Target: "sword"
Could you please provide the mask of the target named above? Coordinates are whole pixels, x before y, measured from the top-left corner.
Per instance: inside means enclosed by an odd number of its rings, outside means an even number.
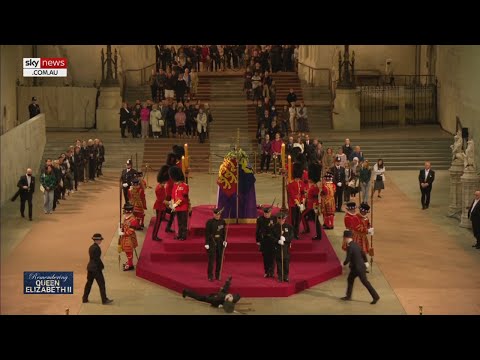
[[[136,250],[136,247],[134,250],[137,260],[138,262],[139,258]]]
[[[221,277],[223,266],[225,250],[225,247],[222,248],[222,256],[220,270],[219,275],[219,279],[221,279]],[[224,240],[226,243],[227,239],[227,238],[229,226],[227,226],[225,232],[225,238]],[[229,217],[230,219],[231,208],[230,209],[229,213]],[[225,208],[222,208],[221,212],[223,212],[223,209]],[[223,242],[222,245],[223,246]]]

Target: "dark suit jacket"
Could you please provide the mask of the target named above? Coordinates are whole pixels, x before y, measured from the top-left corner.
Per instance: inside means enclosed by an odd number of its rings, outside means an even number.
[[[472,203],[469,208],[468,215],[472,223],[473,232],[476,237],[480,235],[480,202],[478,202],[474,209],[473,207],[472,209],[474,201],[472,201]]]
[[[359,273],[366,272],[365,262],[367,262],[366,254],[362,250],[356,242],[352,241],[347,245],[347,256],[344,262],[344,265],[350,264],[349,266],[352,271]]]
[[[28,182],[27,177],[26,175],[22,175],[19,180],[17,184],[17,186],[19,189],[20,195],[23,196],[30,194],[34,195],[33,194],[35,190],[35,177],[33,176],[31,176],[31,180],[30,187],[29,189],[23,189],[23,186],[28,186]]]
[[[120,110],[120,127],[125,126],[125,128],[128,124],[128,120],[132,117],[132,111],[128,110],[128,111],[124,108],[122,107]]]
[[[231,281],[227,280],[222,288],[216,293],[212,293],[207,296],[207,302],[211,304],[211,305],[215,307],[219,307],[219,305],[223,305],[225,301],[225,297],[229,292]]]
[[[334,177],[333,176],[333,181],[336,185],[339,182],[343,183],[342,184],[342,189],[346,181],[345,167],[340,166],[340,170],[339,168],[338,170],[336,166],[333,166],[330,170],[332,173]]]
[[[89,255],[90,259],[88,264],[87,267],[87,271],[94,272],[102,271],[104,269],[104,265],[101,259],[101,250],[100,246],[95,243],[90,246],[89,251]]]
[[[426,182],[429,184],[429,188],[430,186],[431,188],[435,178],[435,172],[431,169],[429,170],[428,177],[425,182],[425,169],[421,169],[419,175],[419,184]]]

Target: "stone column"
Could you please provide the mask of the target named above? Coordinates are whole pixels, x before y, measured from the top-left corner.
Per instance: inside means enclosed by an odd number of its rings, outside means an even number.
[[[448,214],[449,217],[454,217],[460,219],[462,211],[462,185],[461,178],[464,171],[464,165],[462,161],[456,158],[452,163],[449,169],[450,177],[450,202]]]
[[[463,176],[461,176],[462,194],[462,210],[461,221],[459,226],[466,228],[471,228],[471,222],[468,218],[468,207],[470,206],[474,196],[474,192],[479,189],[480,181],[480,177],[472,167],[465,168]]]
[[[120,87],[101,87],[100,92],[99,100],[99,104],[96,112],[97,124],[97,130],[102,131],[120,131],[120,109],[122,105],[122,99],[120,95]]]
[[[339,130],[360,131],[360,89],[344,89],[336,88],[336,95],[333,113],[333,130]]]

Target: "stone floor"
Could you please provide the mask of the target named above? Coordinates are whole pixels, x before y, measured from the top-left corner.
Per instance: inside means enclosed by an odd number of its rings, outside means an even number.
[[[195,301],[181,298],[179,294],[137,277],[132,273],[119,272],[116,229],[118,221],[118,189],[116,185],[117,173],[110,173],[94,183],[82,184],[79,192],[72,195],[59,206],[53,215],[44,215],[41,206],[40,192],[36,192],[34,222],[25,221],[18,214],[19,203],[8,202],[1,209],[1,314],[63,314],[68,307],[71,314],[199,314],[216,315],[224,312]],[[343,302],[338,299],[345,295],[347,268],[343,275],[288,298],[243,298],[237,306],[237,314],[418,314],[421,305],[425,314],[480,314],[480,252],[470,247],[474,241],[471,231],[458,227],[458,221],[445,216],[448,206],[448,171],[438,171],[432,194],[432,204],[429,210],[421,211],[416,172],[398,171],[387,173],[386,189],[380,198],[374,198],[375,253],[374,264],[369,279],[382,298],[376,305],[370,305],[370,295],[357,279],[352,302]],[[95,232],[102,232],[107,241],[102,244],[108,295],[115,302],[108,306],[101,305],[97,284],[93,286],[89,304],[81,304],[90,237]],[[75,271],[74,295],[23,295],[23,271],[47,271],[52,270]],[[192,201],[194,205],[216,202],[215,175],[197,174],[190,179]],[[258,174],[256,183],[257,203],[271,203],[275,196],[281,205],[281,179],[265,174]],[[336,217],[336,228],[327,233],[341,261],[346,256],[340,248],[343,228],[343,214]],[[147,220],[153,213],[154,191],[150,188],[147,192],[148,201]],[[143,234],[139,232],[140,247],[143,242]],[[150,176],[150,185],[155,185],[155,178]]]

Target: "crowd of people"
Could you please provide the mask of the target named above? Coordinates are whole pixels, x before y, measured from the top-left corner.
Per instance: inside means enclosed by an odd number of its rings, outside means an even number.
[[[86,183],[90,181],[95,181],[95,178],[103,175],[102,170],[103,163],[105,162],[105,148],[101,139],[89,139],[88,141],[77,139],[74,144],[69,146],[65,152],[60,154],[57,159],[46,159],[40,178],[41,187],[40,189],[44,195],[44,210],[45,214],[51,214],[60,203],[60,200],[66,200],[66,197],[79,190],[79,183]]]

